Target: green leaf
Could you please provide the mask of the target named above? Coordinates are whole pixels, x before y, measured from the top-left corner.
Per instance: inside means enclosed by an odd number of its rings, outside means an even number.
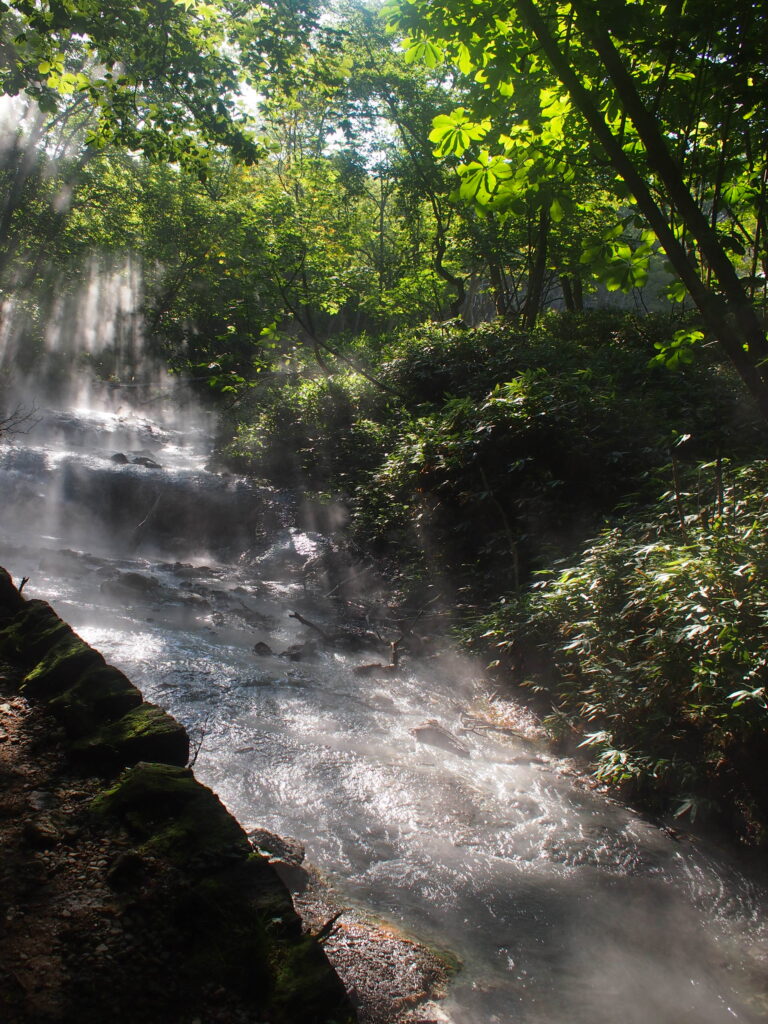
[[[668,299],[673,302],[682,302],[686,297],[688,293],[687,289],[681,281],[678,280],[671,283],[666,289],[665,294]]]
[[[430,40],[426,39],[414,41],[405,40],[408,47],[405,54],[405,59],[406,63],[413,63],[417,61],[423,61],[428,68],[432,69],[442,62],[443,58],[443,51]]]

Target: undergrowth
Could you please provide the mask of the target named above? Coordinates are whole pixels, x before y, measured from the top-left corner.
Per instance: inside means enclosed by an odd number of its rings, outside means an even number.
[[[236,467],[268,478],[272,483],[335,494],[347,503],[357,542],[414,564],[430,562],[452,578],[485,579],[491,594],[512,576],[520,584],[528,572],[575,548],[622,501],[642,502],[656,490],[656,469],[668,459],[669,445],[686,436],[682,459],[714,458],[719,450],[745,444],[737,387],[707,351],[676,373],[649,364],[658,341],[672,333],[669,318],[592,313],[579,315],[550,315],[531,335],[521,335],[499,321],[470,329],[434,324],[364,346],[359,338],[352,359],[365,366],[368,376],[328,357],[325,370],[310,362],[270,376],[252,395],[251,405],[238,424],[227,454]]]
[[[575,738],[593,759],[596,778],[680,815],[716,814],[752,841],[765,840],[768,806],[764,785],[768,732],[768,465],[762,461],[741,468],[710,462],[677,478],[682,489],[667,491],[651,509],[604,530],[577,558],[541,574],[526,595],[512,595],[466,625],[463,634],[470,646],[492,646],[496,655],[495,667],[509,672],[551,707],[546,722],[554,736]]]

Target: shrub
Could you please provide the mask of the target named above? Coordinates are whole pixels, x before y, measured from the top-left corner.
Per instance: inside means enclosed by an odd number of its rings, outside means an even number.
[[[709,464],[687,474],[689,490],[671,490],[661,497],[652,517],[637,518],[605,530],[571,566],[545,572],[524,599],[510,600],[468,626],[469,641],[493,642],[502,664],[515,665],[524,683],[550,699],[554,708],[548,724],[555,730],[571,729],[594,759],[597,779],[666,802],[677,800],[677,811],[695,816],[697,809],[718,805],[720,813],[737,812],[741,829],[759,838],[768,820],[768,805],[762,781],[768,741],[768,466],[762,462],[727,471],[728,482],[722,483],[722,466]]]

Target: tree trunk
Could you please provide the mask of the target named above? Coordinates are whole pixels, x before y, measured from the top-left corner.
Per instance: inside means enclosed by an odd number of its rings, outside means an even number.
[[[570,279],[567,275],[562,275],[560,278],[560,284],[566,311],[571,312],[571,313],[576,311],[576,307]]]
[[[535,324],[542,307],[546,274],[549,233],[549,215],[546,209],[542,208],[539,214],[535,253],[532,269],[529,278],[525,306],[524,325],[527,330],[531,330]]]
[[[740,282],[733,266],[703,214],[688,192],[679,169],[671,158],[654,118],[645,108],[631,79],[609,37],[584,10],[583,0],[574,4],[580,27],[603,61],[611,81],[643,141],[649,165],[666,187],[669,197],[712,269],[723,291],[723,297],[711,290],[702,280],[685,249],[673,232],[666,216],[654,199],[645,180],[625,152],[619,139],[615,136],[546,24],[533,0],[516,0],[516,9],[538,41],[552,67],[608,156],[615,169],[625,181],[674,268],[699,309],[706,328],[717,338],[756,402],[764,418],[768,421],[768,372],[765,362],[768,352],[765,331]]]

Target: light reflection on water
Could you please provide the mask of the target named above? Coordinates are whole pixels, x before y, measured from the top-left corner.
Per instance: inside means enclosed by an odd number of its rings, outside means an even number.
[[[456,1024],[590,1022],[629,1021],[635,1024],[765,1020],[758,1007],[749,1010],[751,957],[755,970],[762,970],[766,947],[761,894],[687,843],[677,842],[638,815],[578,785],[548,753],[513,739],[464,734],[472,755],[468,760],[417,742],[409,730],[446,707],[445,726],[456,731],[460,723],[451,682],[428,669],[407,675],[403,685],[352,677],[349,664],[361,658],[320,657],[317,662],[288,667],[280,658],[256,659],[244,644],[220,645],[214,635],[174,630],[128,617],[121,625],[87,625],[88,608],[70,609],[84,636],[132,675],[149,697],[167,706],[194,732],[205,724],[206,734],[196,768],[246,826],[259,825],[301,838],[314,861],[340,883],[347,895],[425,939],[450,948],[466,962],[446,1006]],[[287,643],[297,635],[285,624],[282,639]],[[383,695],[392,698],[384,710],[377,703]]]
[[[96,552],[21,533],[22,516],[6,516],[0,558],[15,575],[33,576],[27,592],[47,597],[81,634],[187,726],[194,738],[204,733],[196,770],[247,827],[258,825],[300,838],[312,859],[351,898],[425,940],[453,950],[466,963],[445,1005],[455,1024],[682,1024],[767,1020],[765,893],[696,844],[676,841],[642,817],[579,784],[563,763],[523,737],[464,731],[462,712],[483,706],[485,690],[478,667],[448,651],[436,660],[405,663],[401,672],[385,677],[354,675],[352,667],[383,657],[373,650],[348,655],[323,650],[301,663],[252,653],[254,640],[265,640],[276,653],[309,636],[305,628],[287,616],[296,606],[331,629],[328,601],[309,597],[295,577],[275,572],[286,552],[311,557],[317,539],[287,528],[251,567],[205,565],[204,555],[179,563],[108,550],[106,523]],[[467,758],[419,741],[411,731],[427,720],[436,720],[470,751]],[[185,450],[174,435],[174,481],[189,473],[191,502],[200,483],[200,449]],[[80,421],[77,452],[59,439],[58,463],[77,457],[86,471],[105,468]],[[18,448],[2,480],[17,487],[20,465],[28,484],[52,467]],[[45,511],[52,539],[67,536],[57,506]],[[108,590],[117,579],[124,591]]]

